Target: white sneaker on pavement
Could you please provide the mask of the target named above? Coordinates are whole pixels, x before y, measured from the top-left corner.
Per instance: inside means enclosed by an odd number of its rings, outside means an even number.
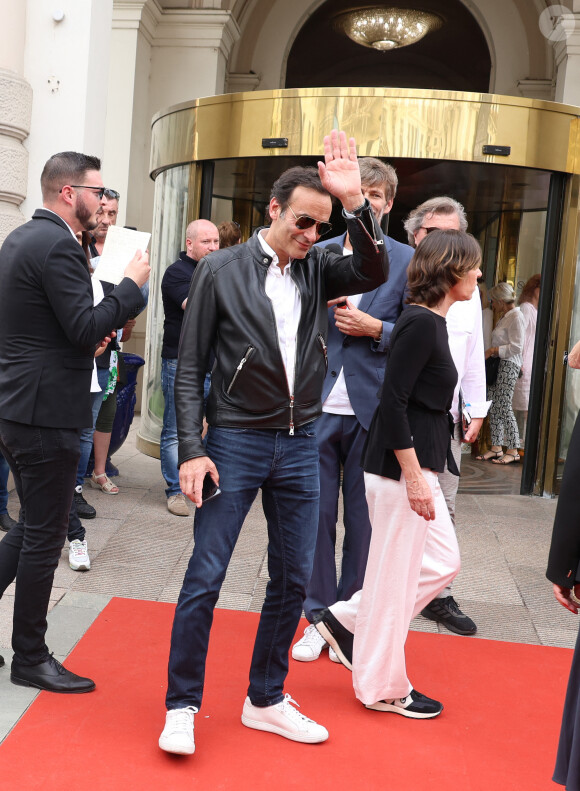
[[[79,571],[86,571],[90,570],[90,560],[86,540],[81,541],[76,539],[69,543],[69,565],[72,570]]]
[[[291,740],[304,743],[318,743],[327,740],[329,735],[325,728],[302,714],[294,707],[299,705],[286,693],[284,700],[277,704],[265,707],[258,707],[253,705],[248,696],[245,701],[242,716],[242,723],[247,727],[263,731],[271,732]]]
[[[292,658],[296,660],[306,662],[313,661],[319,658],[321,652],[327,645],[327,643],[317,630],[314,625],[310,624],[304,631],[304,636],[292,647]]]
[[[178,494],[170,496],[167,500],[167,505],[168,511],[174,515],[186,517],[190,515],[187,499],[183,493],[179,492]]]
[[[159,739],[159,747],[166,752],[182,755],[191,755],[195,752],[194,733],[194,715],[197,711],[196,707],[190,706],[188,707],[168,710],[166,714],[166,721],[164,729]]]

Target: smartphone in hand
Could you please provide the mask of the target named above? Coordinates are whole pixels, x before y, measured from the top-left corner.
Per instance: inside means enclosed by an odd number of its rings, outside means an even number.
[[[211,477],[209,471],[205,476],[202,489],[202,504],[220,495],[221,494],[221,490]]]

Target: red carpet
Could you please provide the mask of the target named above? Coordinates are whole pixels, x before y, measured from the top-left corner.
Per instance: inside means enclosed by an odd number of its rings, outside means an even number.
[[[174,791],[180,789],[273,791],[291,789],[416,791],[426,789],[472,791],[531,791],[558,788],[551,780],[565,686],[571,658],[570,650],[411,632],[408,642],[409,673],[419,689],[445,703],[445,712],[433,721],[411,721],[395,715],[367,711],[353,696],[350,673],[325,657],[314,663],[292,662],[286,689],[302,704],[305,713],[327,726],[331,737],[323,745],[302,745],[243,727],[240,721],[257,618],[256,614],[217,610],[207,668],[205,703],[195,722],[197,753],[189,758],[169,756],[158,749],[157,740],[164,723],[165,674],[173,605],[114,598],[84,637],[66,663],[70,669],[96,679],[97,691],[88,695],[64,696],[42,693],[0,747],[0,790],[5,791],[59,791],[78,787],[90,791]]]

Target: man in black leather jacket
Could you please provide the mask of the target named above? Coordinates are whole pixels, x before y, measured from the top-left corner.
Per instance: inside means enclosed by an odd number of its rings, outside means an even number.
[[[191,286],[182,330],[175,385],[181,490],[196,504],[195,545],[176,610],[171,643],[166,725],[158,744],[169,753],[190,754],[194,753],[193,718],[201,704],[207,648],[215,604],[241,527],[260,487],[269,534],[269,581],[259,624],[250,671],[250,684],[242,715],[243,725],[309,744],[328,739],[327,729],[299,713],[283,690],[288,668],[288,652],[298,624],[315,549],[319,495],[318,452],[314,422],[321,412],[321,391],[326,370],[327,300],[376,289],[386,278],[389,269],[383,236],[362,194],[354,140],[334,131],[325,140],[325,162],[314,168],[291,168],[273,186],[269,208],[272,225],[255,233],[247,243],[212,253],[199,262]],[[354,254],[346,257],[312,245],[329,229],[332,194],[342,203]],[[216,357],[207,407],[208,444],[202,444],[203,384],[211,351]],[[202,503],[203,481],[220,485],[221,494]]]

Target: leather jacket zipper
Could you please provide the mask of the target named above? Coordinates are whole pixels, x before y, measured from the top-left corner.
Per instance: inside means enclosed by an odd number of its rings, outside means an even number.
[[[375,251],[378,252],[379,246],[384,245],[384,238],[377,239],[374,224],[373,222],[373,232],[372,237],[367,229],[364,223],[360,217],[354,218],[357,220],[366,234],[373,243],[375,248]]]
[[[293,418],[294,402],[294,396],[292,393],[290,396],[290,405],[289,403],[290,411],[289,436],[293,436],[294,434],[294,422]]]
[[[227,395],[229,395],[243,367],[255,350],[253,346],[249,345],[244,353],[244,355],[240,361],[237,367],[233,377],[226,391]]]
[[[328,371],[328,357],[327,346],[321,333],[317,333],[317,338],[321,346],[322,352],[324,357],[325,369],[325,373],[329,372]]]

